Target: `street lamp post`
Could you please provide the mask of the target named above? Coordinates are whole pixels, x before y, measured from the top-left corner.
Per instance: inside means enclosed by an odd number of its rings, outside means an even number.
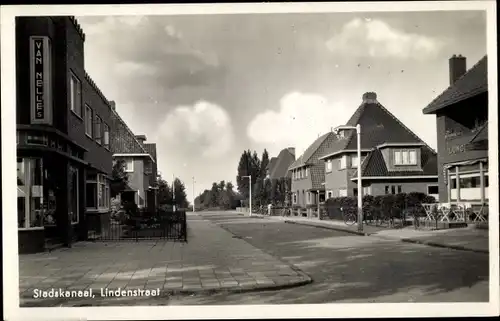
[[[193,214],[195,211],[195,195],[194,197],[195,193],[195,180],[194,176],[192,177],[193,183],[192,188],[193,204]]]
[[[358,193],[357,197],[358,227],[358,231],[363,232],[363,220],[362,197],[362,186],[361,163],[361,125],[357,124],[356,126],[339,126],[334,129],[336,133],[340,130],[356,130],[357,136],[357,157],[358,161],[357,168],[357,187]]]
[[[173,211],[175,214],[176,210],[175,195],[175,176],[176,175],[172,174],[172,193],[173,207]]]
[[[252,176],[250,175],[246,175],[248,176],[241,176],[244,178],[248,178],[249,180],[249,214],[250,212],[249,216],[252,216]]]

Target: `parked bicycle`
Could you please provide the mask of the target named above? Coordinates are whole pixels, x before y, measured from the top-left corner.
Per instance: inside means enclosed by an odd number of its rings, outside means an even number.
[[[353,208],[345,208],[341,207],[340,209],[342,213],[343,220],[346,225],[350,226],[356,223],[357,221],[357,214],[353,212],[358,210],[356,209],[353,210]]]
[[[284,207],[281,212],[281,216],[283,217],[287,217],[291,216],[291,209],[288,207]]]

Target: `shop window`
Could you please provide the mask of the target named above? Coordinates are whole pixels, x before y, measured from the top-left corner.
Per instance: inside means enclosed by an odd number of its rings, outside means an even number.
[[[35,228],[43,226],[44,213],[43,210],[43,164],[41,158],[17,158],[17,180],[18,228]]]
[[[96,210],[105,210],[109,209],[110,205],[110,191],[109,182],[104,175],[100,174],[87,174],[86,189],[86,208]]]

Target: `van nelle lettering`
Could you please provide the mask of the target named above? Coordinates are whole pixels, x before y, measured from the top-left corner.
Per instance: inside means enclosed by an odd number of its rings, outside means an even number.
[[[43,119],[45,111],[44,110],[44,76],[43,53],[43,40],[35,40],[35,50],[34,73],[34,78],[35,86],[34,90],[35,116],[36,119]]]

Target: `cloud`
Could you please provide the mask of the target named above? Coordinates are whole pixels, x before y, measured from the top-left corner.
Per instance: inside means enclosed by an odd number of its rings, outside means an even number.
[[[247,128],[247,134],[250,139],[257,143],[263,144],[269,150],[274,154],[287,147],[296,147],[296,154],[301,154],[317,137],[331,130],[331,128],[346,122],[352,111],[348,109],[340,102],[333,103],[328,102],[326,98],[320,95],[296,92],[292,92],[284,96],[280,101],[280,108],[278,111],[272,110],[267,110],[256,115],[249,124]]]
[[[444,42],[439,39],[414,33],[409,33],[392,27],[384,21],[375,19],[364,19],[356,18],[347,23],[342,27],[341,31],[326,42],[326,46],[331,52],[360,57],[371,57],[392,58],[405,59],[409,58],[422,59],[436,55],[442,49]]]
[[[174,25],[174,21],[168,17],[148,16],[109,16],[104,18],[92,17],[84,17],[78,18],[87,37],[85,44],[86,68],[96,81],[108,92],[116,93],[126,100],[138,102],[148,101],[153,97],[158,100],[169,97],[165,89],[173,89],[181,87],[193,87],[206,86],[224,77],[224,67],[220,65],[219,58],[215,53],[196,46]],[[120,77],[120,82],[109,83],[109,79]],[[122,90],[127,87],[134,88],[134,90]],[[139,82],[143,86],[136,86]]]
[[[234,140],[233,127],[228,113],[221,107],[215,104],[204,101],[200,101],[192,106],[179,106],[165,116],[164,120],[160,123],[157,138],[163,149],[175,154],[175,158],[190,157],[198,157],[210,159],[223,159],[226,153],[231,150]]]

